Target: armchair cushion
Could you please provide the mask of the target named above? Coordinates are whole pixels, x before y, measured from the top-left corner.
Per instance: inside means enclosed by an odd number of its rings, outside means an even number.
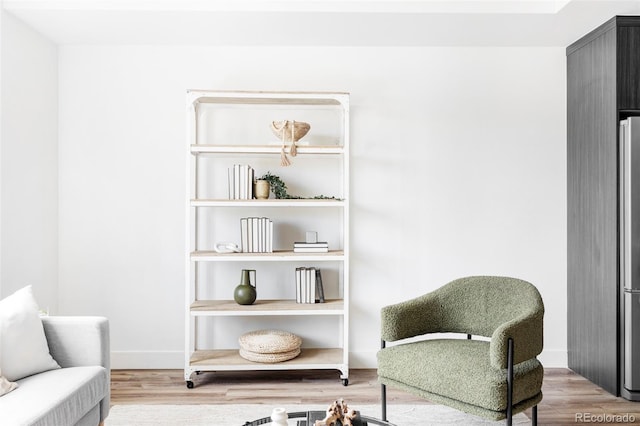
[[[380,382],[393,386],[408,387],[411,393],[418,394],[435,402],[434,395],[447,399],[450,406],[452,400],[459,401],[471,407],[475,413],[496,419],[504,418],[504,412],[507,406],[507,394],[506,371],[492,368],[489,355],[489,342],[477,340],[453,339],[434,339],[387,347],[378,353],[378,374]],[[534,358],[514,366],[514,404],[529,400],[539,395],[543,377],[543,369],[540,363]]]

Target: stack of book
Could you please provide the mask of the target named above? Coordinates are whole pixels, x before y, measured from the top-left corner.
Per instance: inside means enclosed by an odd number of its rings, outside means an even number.
[[[273,252],[273,221],[265,217],[247,217],[240,219],[241,231],[241,248],[242,252],[255,253],[269,253]]]
[[[294,252],[305,253],[319,253],[328,252],[328,242],[294,242]]]
[[[253,198],[254,170],[250,165],[235,164],[233,167],[228,169],[228,185],[229,199],[236,200],[245,200]]]
[[[311,267],[298,267],[296,270],[296,303],[325,303],[324,291],[322,281],[321,273],[319,268]]]

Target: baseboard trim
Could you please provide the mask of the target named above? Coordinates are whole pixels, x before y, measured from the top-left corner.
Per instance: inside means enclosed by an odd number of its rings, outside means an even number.
[[[184,352],[180,351],[111,351],[111,369],[184,369]]]
[[[542,365],[547,368],[568,368],[568,351],[564,350],[543,350],[543,351],[538,358]]]

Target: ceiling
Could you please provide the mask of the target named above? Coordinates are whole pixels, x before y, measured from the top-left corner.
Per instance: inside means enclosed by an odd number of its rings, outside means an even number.
[[[1,0],[4,9],[58,44],[160,44],[167,45],[265,46],[278,45],[303,46],[313,45],[336,46],[566,46],[615,15],[640,15],[640,0],[401,0],[315,0],[76,0]]]

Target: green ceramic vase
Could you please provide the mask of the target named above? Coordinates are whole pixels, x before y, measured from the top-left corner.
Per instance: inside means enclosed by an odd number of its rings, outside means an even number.
[[[257,297],[256,284],[256,271],[243,269],[241,272],[241,283],[235,288],[234,293],[234,299],[238,304],[243,305],[250,305],[254,303]]]

